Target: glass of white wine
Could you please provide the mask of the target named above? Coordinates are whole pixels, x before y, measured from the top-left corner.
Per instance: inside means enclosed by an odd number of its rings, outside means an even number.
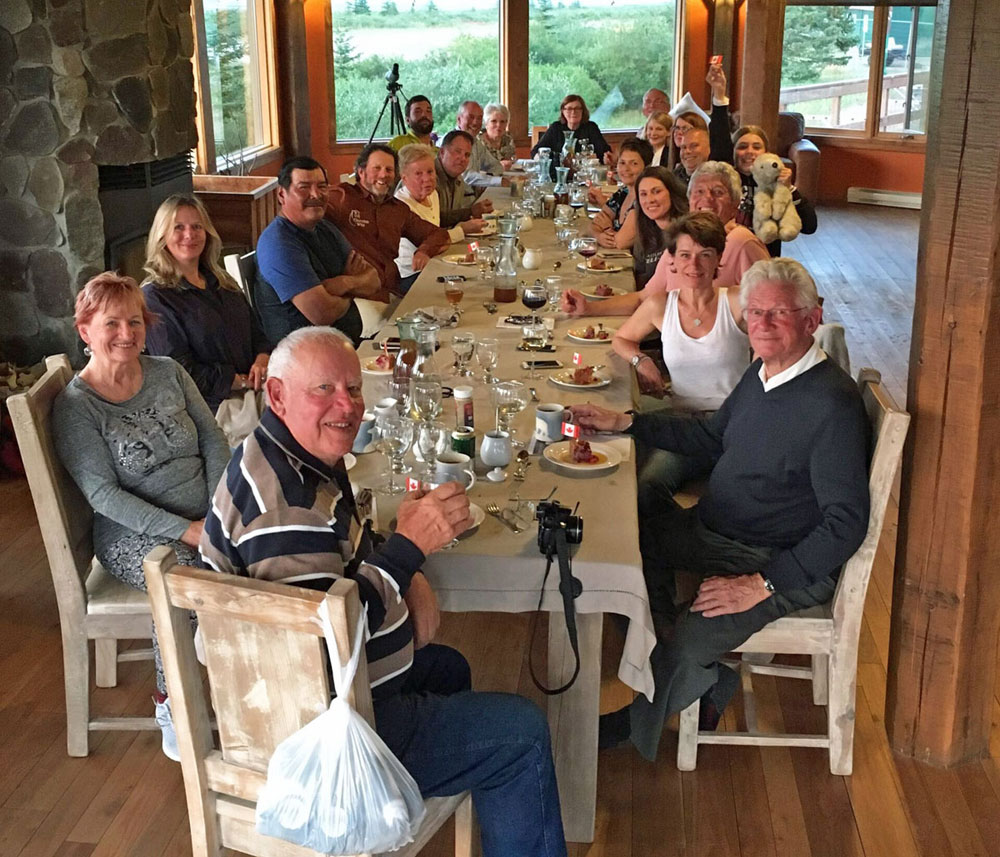
[[[476,346],[476,357],[480,366],[484,371],[483,381],[488,384],[492,383],[496,380],[493,375],[493,371],[496,367],[498,361],[499,351],[499,341],[494,338],[480,338]]]
[[[476,343],[476,339],[475,334],[466,332],[453,334],[451,342],[451,347],[455,356],[456,374],[461,377],[467,377],[473,374],[466,366],[472,358]]]
[[[491,393],[497,416],[497,430],[510,433],[512,447],[525,447],[524,443],[516,439],[511,423],[515,416],[525,409],[530,399],[530,392],[527,386],[521,381],[511,380],[496,383],[492,388]]]
[[[439,381],[425,378],[412,378],[410,386],[410,402],[413,412],[417,419],[426,422],[434,421],[442,412],[442,386]]]
[[[413,442],[414,424],[409,418],[392,415],[379,416],[376,422],[379,449],[387,456],[387,479],[377,490],[381,493],[393,495],[405,492],[405,484],[395,482],[394,475],[410,472],[404,463],[403,458]]]

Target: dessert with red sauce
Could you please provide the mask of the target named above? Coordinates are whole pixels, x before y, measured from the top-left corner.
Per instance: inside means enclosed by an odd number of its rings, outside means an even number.
[[[373,367],[378,370],[387,370],[392,369],[393,361],[388,354],[382,353],[375,358],[373,362]]]
[[[614,293],[612,288],[606,284],[602,283],[595,286],[593,294],[604,297],[612,296]]]
[[[593,366],[580,366],[574,370],[572,375],[573,383],[582,385],[595,383],[594,372]]]
[[[589,442],[578,439],[570,439],[570,458],[573,463],[582,464],[593,464],[598,463],[600,459],[591,449]]]
[[[607,264],[604,258],[597,256],[595,256],[587,260],[586,265],[590,270],[604,270],[607,268]]]

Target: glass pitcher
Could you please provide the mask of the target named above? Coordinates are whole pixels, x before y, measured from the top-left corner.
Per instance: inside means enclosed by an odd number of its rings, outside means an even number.
[[[502,236],[500,242],[500,254],[495,268],[494,285],[494,301],[498,303],[507,303],[514,302],[517,297],[517,272],[519,259],[516,244],[516,236]]]
[[[566,166],[556,167],[557,178],[555,186],[553,190],[556,205],[566,205],[570,204],[569,167]]]
[[[416,355],[412,370],[411,377],[415,379],[422,378],[440,381],[442,376],[436,355],[440,325],[434,322],[421,320],[412,326],[416,342]]]

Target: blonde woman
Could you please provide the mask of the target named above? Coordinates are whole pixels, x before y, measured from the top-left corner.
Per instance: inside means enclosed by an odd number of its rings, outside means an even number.
[[[159,206],[148,238],[143,288],[148,308],[160,318],[147,332],[147,345],[150,355],[173,357],[188,371],[213,413],[234,393],[263,388],[271,346],[238,285],[220,264],[221,240],[202,203],[195,197],[173,194]]]
[[[653,113],[648,117],[644,129],[643,138],[649,142],[653,150],[653,156],[650,166],[667,166],[669,158],[669,146],[671,139],[671,132],[673,121],[668,112],[658,111]]]

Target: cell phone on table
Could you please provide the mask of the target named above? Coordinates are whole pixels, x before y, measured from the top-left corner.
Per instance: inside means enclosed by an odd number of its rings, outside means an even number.
[[[385,350],[391,352],[400,350],[400,338],[398,337],[389,337],[384,340],[384,342],[379,345],[380,349],[383,345]]]
[[[541,360],[527,360],[522,362],[521,366],[523,370],[540,369],[553,369],[562,368],[563,365],[561,361],[553,359],[543,359]]]

